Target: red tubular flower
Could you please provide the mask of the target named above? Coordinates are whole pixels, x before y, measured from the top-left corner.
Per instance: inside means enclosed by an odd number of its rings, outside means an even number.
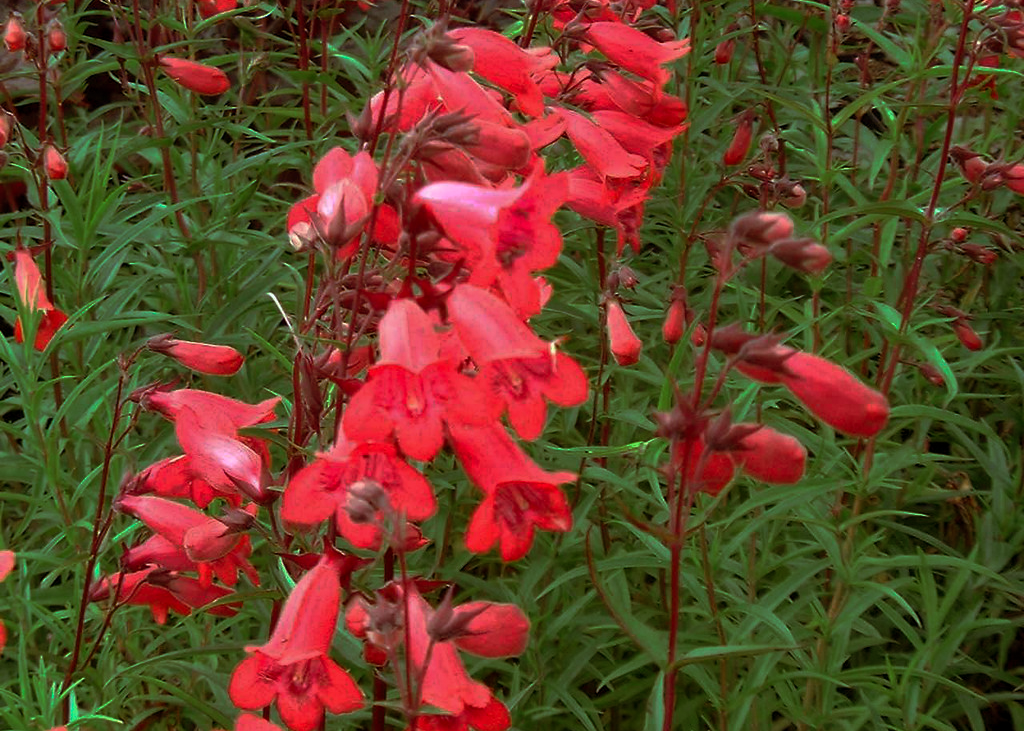
[[[716,46],[714,56],[714,63],[721,65],[727,64],[731,61],[735,48],[735,39],[730,39],[722,41]]]
[[[113,591],[119,588],[116,601],[120,603],[149,606],[155,621],[159,624],[165,624],[170,611],[183,615],[189,615],[192,611],[224,598],[232,593],[229,589],[215,585],[203,588],[196,579],[179,575],[175,572],[153,567],[138,571],[114,574],[103,579],[93,587],[90,593],[90,601],[102,601],[107,599]],[[232,603],[210,607],[208,611],[212,615],[228,617],[236,615],[238,604]]]
[[[547,175],[540,165],[520,188],[496,190],[462,183],[442,182],[428,185],[418,191],[414,200],[427,208],[457,249],[448,258],[453,261],[462,260],[470,272],[469,283],[482,287],[498,282],[506,298],[517,312],[532,315],[540,311],[540,294],[532,273],[552,267],[557,261],[562,245],[560,231],[549,219],[568,197],[568,179],[563,175]]]
[[[161,460],[144,469],[133,480],[129,493],[134,494],[147,494],[152,493],[165,497],[176,497],[190,499],[198,508],[206,508],[214,498],[222,498],[235,508],[242,502],[242,496],[235,492],[221,492],[192,470],[190,457],[183,455]]]
[[[34,349],[41,351],[45,349],[59,328],[67,322],[67,316],[53,306],[46,294],[46,290],[41,274],[28,249],[19,248],[14,251],[16,288],[21,305],[30,312],[41,312],[42,316],[37,327],[34,342]],[[21,343],[24,339],[22,323],[20,317],[15,321],[15,341]]]
[[[666,43],[659,43],[644,33],[620,22],[601,22],[591,23],[586,26],[585,33],[586,40],[593,45],[611,61],[624,69],[653,82],[656,90],[660,91],[672,74],[662,66],[689,53],[689,38]]]
[[[794,484],[800,481],[804,474],[807,452],[798,440],[768,427],[762,427],[740,440],[739,449],[730,453],[748,475],[761,481],[772,484]]]
[[[686,481],[690,490],[706,493],[713,496],[718,495],[732,479],[735,473],[735,462],[727,453],[711,451],[705,455],[705,444],[701,437],[677,442],[673,451],[673,461],[676,469],[681,469],[686,458]]]
[[[378,184],[378,169],[367,151],[351,157],[342,147],[334,147],[315,166],[313,176],[315,194],[300,201],[291,207],[287,220],[287,227],[293,246],[300,250],[319,237],[335,249],[336,258],[342,259],[352,256],[358,247],[359,237],[366,225]],[[375,239],[382,243],[390,243],[383,226],[378,226],[373,231]],[[378,222],[395,213],[388,205],[380,208]]]
[[[151,350],[169,356],[192,370],[211,375],[234,375],[244,363],[244,357],[235,349],[227,346],[206,344],[197,342],[178,340],[169,334],[163,334],[151,338],[146,345]]]
[[[197,7],[201,17],[205,19],[209,18],[227,11],[237,8],[237,0],[197,0]]]
[[[781,383],[814,414],[823,421],[844,434],[861,437],[870,437],[878,433],[887,423],[889,412],[889,405],[884,395],[864,384],[848,370],[820,356],[790,349],[784,346],[776,346],[779,354],[790,354],[783,361],[784,372],[773,372],[765,368],[737,365],[738,369],[749,377],[767,383]]]
[[[455,358],[440,358],[440,341],[429,316],[412,300],[393,300],[379,325],[381,360],[370,370],[368,382],[356,393],[344,414],[344,430],[350,439],[362,441],[383,441],[394,433],[402,451],[412,459],[431,460],[443,445],[443,423],[479,423],[496,417],[501,405],[485,395],[473,380],[456,372]]]
[[[542,116],[544,111],[543,96],[539,87],[533,79],[532,74],[540,72],[557,64],[557,57],[547,48],[525,50],[509,39],[497,32],[480,28],[462,28],[449,31],[448,35],[473,50],[475,58],[473,71],[514,96],[516,106],[525,114],[532,117]]]
[[[190,60],[167,56],[161,56],[158,61],[167,75],[184,88],[202,95],[218,95],[227,91],[230,87],[230,81],[224,72],[217,68],[198,63]]]
[[[280,400],[279,396],[255,404],[248,404],[216,393],[193,389],[179,389],[172,391],[156,389],[145,389],[132,396],[144,409],[156,411],[171,421],[176,421],[181,413],[186,409],[201,414],[215,413],[224,417],[235,430],[274,420],[276,406]]]
[[[69,168],[66,160],[62,154],[52,145],[47,145],[44,149],[43,156],[44,170],[48,179],[53,180],[63,180],[67,178]]]
[[[352,443],[342,433],[331,451],[317,456],[315,460],[292,477],[285,491],[281,511],[282,518],[290,522],[311,525],[334,515],[339,533],[356,547],[374,549],[380,547],[381,529],[389,520],[406,519],[420,521],[429,518],[436,510],[435,499],[429,483],[420,473],[401,459],[393,445],[382,443]],[[360,490],[372,492],[366,496],[355,495],[355,499],[368,504],[371,520],[354,520],[362,506],[353,505],[353,495]],[[386,505],[376,504],[372,490],[380,491]]]
[[[327,656],[335,631],[340,601],[340,555],[326,555],[295,586],[286,602],[269,641],[260,647],[250,646],[245,649],[251,655],[238,665],[231,678],[228,692],[232,701],[241,710],[256,710],[275,702],[284,723],[293,731],[312,731],[322,723],[325,709],[333,713],[346,713],[359,709],[363,703],[362,693],[349,674]]]
[[[497,543],[504,561],[515,561],[526,555],[532,545],[535,527],[545,530],[564,532],[572,527],[572,515],[565,497],[558,485],[575,479],[577,475],[567,472],[549,473],[538,466],[518,447],[501,425],[491,424],[485,427],[454,427],[450,429],[452,446],[466,473],[485,492],[485,498],[474,513],[466,534],[466,547],[477,553],[487,552]]]
[[[421,701],[456,716],[470,714],[481,720],[491,717],[503,722],[492,726],[482,725],[476,728],[502,731],[508,727],[508,716],[493,704],[500,704],[486,686],[470,679],[458,655],[458,648],[480,656],[493,658],[520,655],[528,642],[529,622],[520,609],[514,605],[474,602],[453,608],[447,603],[435,610],[430,607],[413,584],[406,586],[407,593],[409,653],[418,676],[422,678],[420,689]]]
[[[194,564],[199,573],[199,582],[204,588],[210,586],[214,574],[228,586],[235,586],[239,570],[243,571],[254,585],[259,585],[259,575],[247,559],[252,550],[247,537],[222,522],[179,503],[158,497],[124,495],[119,497],[116,504],[117,508],[142,520],[150,528],[183,553],[186,559]],[[174,565],[165,568],[180,568]]]
[[[663,338],[668,344],[673,345],[681,339],[686,326],[686,303],[684,297],[674,297],[669,305],[662,328],[662,332]]]
[[[580,154],[602,177],[623,178],[630,178],[642,175],[647,166],[647,162],[643,157],[629,152],[617,142],[610,132],[579,113],[568,110],[560,110],[560,114],[566,120],[566,133]]]
[[[643,343],[635,334],[627,319],[621,304],[617,299],[611,299],[606,303],[607,317],[607,329],[611,352],[620,366],[629,366],[638,362]]]
[[[546,398],[562,406],[575,406],[586,400],[588,386],[586,375],[575,361],[539,338],[517,317],[506,303],[485,290],[467,284],[458,286],[448,300],[449,316],[461,342],[480,369],[478,380],[508,409],[509,421],[521,438],[532,440],[540,436],[546,419]]]
[[[194,475],[199,476],[218,491],[241,494],[258,503],[263,502],[269,497],[265,485],[265,458],[237,436],[236,429],[229,418],[222,413],[208,412],[199,413],[190,408],[182,408],[175,420],[175,434],[190,461],[190,469]]]

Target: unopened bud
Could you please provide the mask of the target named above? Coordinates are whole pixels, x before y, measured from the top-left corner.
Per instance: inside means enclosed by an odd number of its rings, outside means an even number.
[[[67,37],[62,25],[59,21],[54,20],[48,25],[47,34],[47,46],[50,51],[55,53],[60,52],[65,50],[67,46]]]
[[[969,230],[962,227],[955,227],[950,233],[951,240],[957,243],[963,243],[967,238],[969,234]]]
[[[952,329],[963,346],[972,351],[976,351],[981,350],[984,346],[982,339],[975,330],[971,327],[966,318],[960,317],[952,323]]]
[[[391,506],[386,492],[377,481],[370,479],[364,479],[356,482],[349,487],[345,509],[353,523],[360,524],[372,523],[376,520],[378,512]]]
[[[919,363],[917,366],[924,377],[932,384],[938,387],[941,387],[945,385],[945,379],[936,367],[927,363]]]
[[[849,15],[845,13],[840,13],[835,18],[835,28],[838,33],[846,33],[849,29],[851,23]]]
[[[24,49],[26,45],[27,35],[19,13],[12,13],[7,21],[4,32],[4,41],[6,49],[10,52],[16,52]]]
[[[610,349],[617,362],[620,366],[627,366],[635,364],[639,359],[642,348],[642,342],[636,335],[627,319],[621,304],[618,300],[612,300],[607,302],[607,327]]]
[[[825,270],[832,261],[832,257],[827,248],[812,239],[784,239],[773,244],[769,249],[769,253],[784,264],[799,271],[810,274],[818,274]]]
[[[66,178],[68,174],[68,165],[63,155],[53,145],[47,145],[43,154],[44,169],[47,176],[50,180],[62,180]]]
[[[998,252],[978,244],[965,243],[959,247],[961,252],[977,263],[987,266],[991,265],[998,260]]]
[[[783,205],[789,208],[799,208],[805,204],[807,197],[806,191],[802,184],[791,181],[781,181],[776,185],[779,192],[779,202]]]
[[[795,229],[792,219],[786,213],[756,211],[741,216],[733,221],[730,227],[731,234],[736,241],[755,247],[765,247],[770,246],[776,242],[791,238]]]
[[[970,182],[975,183],[979,182],[989,165],[983,160],[979,154],[961,146],[954,146],[950,151],[950,155],[956,163],[964,176]]]
[[[727,166],[737,165],[744,160],[749,150],[752,140],[754,112],[748,109],[740,118],[735,132],[731,142],[723,157],[723,164]]]
[[[0,110],[0,147],[5,146],[10,136],[13,117],[8,113]]]
[[[664,340],[672,346],[681,338],[686,325],[685,321],[686,317],[686,304],[685,299],[681,297],[677,297],[672,300],[667,311],[662,330]]]
[[[719,43],[715,48],[714,61],[716,64],[723,65],[727,64],[731,61],[735,48],[735,39],[729,39]]]

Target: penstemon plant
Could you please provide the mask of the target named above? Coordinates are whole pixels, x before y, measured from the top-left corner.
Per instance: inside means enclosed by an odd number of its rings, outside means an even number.
[[[984,728],[1024,718],[1012,649],[1019,629],[1021,522],[1012,517],[1020,427],[980,385],[1018,383],[1014,348],[998,349],[1000,322],[984,313],[1014,302],[1010,267],[1024,182],[1017,108],[1024,16],[1016,3],[680,3],[538,0],[490,15],[463,2],[134,3],[97,8],[46,2],[6,20],[4,44],[32,85],[6,97],[0,123],[10,292],[3,389],[10,489],[0,493],[0,580],[16,601],[0,606],[0,662],[16,670],[0,686],[9,727],[445,730],[555,729]],[[925,519],[967,532],[930,536]],[[971,483],[992,476],[981,508]]]

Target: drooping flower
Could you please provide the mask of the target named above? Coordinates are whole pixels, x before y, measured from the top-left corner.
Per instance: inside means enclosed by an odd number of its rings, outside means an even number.
[[[393,433],[402,451],[412,459],[431,460],[443,445],[443,424],[478,423],[496,418],[501,404],[486,396],[473,380],[457,372],[455,359],[440,357],[440,341],[430,317],[412,300],[393,300],[379,326],[381,358],[370,371],[367,383],[356,393],[344,414],[343,429],[350,439],[362,441],[384,441]]]
[[[359,709],[363,703],[363,695],[348,673],[327,656],[335,632],[340,600],[340,556],[329,554],[296,583],[266,644],[245,648],[250,655],[238,665],[231,678],[229,692],[232,702],[241,710],[257,710],[275,702],[284,724],[294,731],[313,731],[322,721],[325,709],[333,713],[346,713]]]
[[[621,22],[600,21],[588,24],[585,30],[585,38],[614,63],[620,67],[652,82],[657,94],[672,75],[663,66],[687,54],[690,50],[688,38],[666,43],[659,43],[643,32]]]
[[[522,49],[514,42],[497,32],[481,28],[467,27],[452,30],[447,34],[474,51],[474,72],[511,94],[517,107],[526,115],[536,117],[543,115],[544,107],[542,92],[533,78],[533,74],[538,73],[557,64],[558,58],[547,48]]]
[[[754,113],[750,110],[741,115],[729,146],[723,156],[723,164],[727,166],[737,165],[745,159],[751,145],[752,140]]]
[[[507,304],[491,293],[468,284],[457,286],[448,300],[449,316],[461,342],[480,369],[477,379],[507,407],[510,424],[523,439],[532,440],[540,436],[546,419],[546,398],[561,406],[575,406],[586,400],[588,385],[586,376],[576,361],[538,338],[523,321],[519,319]]]
[[[758,480],[772,484],[794,484],[800,481],[804,474],[807,453],[800,442],[793,437],[779,432],[769,427],[763,426],[739,440],[739,449],[729,452],[734,460],[740,465],[744,472]]]
[[[224,72],[217,68],[185,59],[165,55],[159,57],[159,63],[167,75],[184,88],[202,95],[218,95],[227,91],[230,87],[230,81]]]
[[[231,590],[217,585],[202,587],[197,579],[181,575],[177,572],[151,566],[143,570],[126,573],[121,572],[105,577],[93,587],[90,593],[90,601],[104,601],[117,589],[116,601],[120,603],[149,606],[155,621],[159,624],[165,624],[170,610],[182,615],[189,615],[193,609],[202,608],[231,594]],[[209,607],[207,611],[212,615],[230,617],[237,613],[239,604],[231,603]]]
[[[281,511],[282,518],[293,523],[315,524],[333,515],[340,534],[356,547],[377,549],[381,542],[381,530],[390,520],[425,520],[435,513],[436,505],[431,487],[422,474],[402,460],[394,446],[388,443],[352,442],[342,433],[330,452],[318,455],[315,460],[292,477],[285,491]],[[393,531],[401,526],[391,525]]]
[[[182,555],[199,573],[200,584],[204,587],[210,586],[214,575],[230,587],[235,585],[239,571],[243,571],[253,584],[259,585],[259,574],[248,560],[251,550],[250,542],[241,530],[179,503],[159,497],[131,495],[121,495],[116,502],[116,508],[140,519]],[[145,552],[137,552],[133,558],[138,564],[143,558]],[[180,564],[171,567],[164,563],[164,568],[179,568]],[[241,511],[236,512],[244,518],[247,514]],[[247,515],[251,521],[251,511]]]
[[[169,356],[192,370],[211,375],[234,375],[241,367],[245,359],[238,351],[231,347],[175,339],[171,334],[164,334],[153,337],[147,342],[146,347],[153,351]]]
[[[532,545],[535,529],[564,532],[571,528],[572,518],[568,502],[558,485],[575,479],[576,475],[569,472],[547,472],[531,460],[515,443],[501,425],[493,423],[485,427],[454,427],[450,429],[452,446],[466,473],[486,496],[474,513],[466,534],[466,545],[472,552],[485,553],[498,543],[503,561],[515,561],[526,555]]]
[[[14,251],[16,288],[21,305],[30,312],[42,312],[35,334],[34,348],[40,351],[44,350],[58,330],[68,321],[67,316],[50,302],[39,268],[35,263],[28,249],[19,248]],[[15,341],[21,343],[24,339],[23,328],[20,316],[15,323]]]

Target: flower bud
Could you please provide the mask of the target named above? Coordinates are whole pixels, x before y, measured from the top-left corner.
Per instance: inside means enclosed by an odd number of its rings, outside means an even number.
[[[733,221],[730,227],[730,231],[733,238],[744,244],[755,247],[767,247],[778,241],[791,238],[795,229],[792,219],[786,213],[774,212],[755,211],[741,216]]]
[[[6,145],[6,144],[9,139],[13,124],[13,116],[5,111],[0,110],[0,148]]]
[[[673,345],[677,343],[682,336],[685,327],[686,303],[683,298],[674,298],[670,304],[666,314],[662,329],[663,338],[668,344]]]
[[[63,155],[53,145],[47,145],[44,150],[43,158],[45,173],[50,180],[62,180],[66,178],[68,174],[68,165]]]
[[[956,243],[963,243],[969,234],[969,230],[962,227],[955,227],[950,233],[950,239]]]
[[[988,167],[988,164],[983,160],[979,154],[961,146],[954,146],[950,151],[951,156],[958,166],[964,176],[969,182],[978,183]]]
[[[735,39],[729,39],[719,43],[715,48],[714,61],[716,64],[723,65],[727,64],[731,61],[735,48]]]
[[[47,47],[52,53],[57,53],[65,50],[67,46],[67,37],[61,22],[54,20],[47,26]]]
[[[210,375],[234,375],[244,363],[244,357],[232,347],[179,340],[168,334],[162,334],[149,339],[146,348],[174,359],[191,370]]]
[[[988,266],[998,260],[998,252],[981,245],[968,243],[962,244],[959,248],[962,253],[977,263]]]
[[[952,328],[957,337],[963,346],[972,351],[976,351],[980,350],[984,347],[984,343],[975,330],[971,327],[966,318],[961,317],[953,321]]]
[[[230,82],[224,72],[217,68],[185,59],[166,56],[160,56],[159,62],[165,73],[181,86],[202,95],[216,95],[226,92],[230,87]]]
[[[776,431],[768,427],[762,427],[742,438],[733,456],[747,474],[761,481],[772,484],[794,484],[800,481],[804,474],[807,453],[801,443],[793,437]],[[746,425],[736,425],[736,428]]]
[[[769,253],[784,264],[799,271],[810,274],[818,274],[825,270],[832,261],[832,257],[827,248],[812,239],[784,239],[773,244],[769,249]]]
[[[945,379],[938,369],[933,365],[926,363],[918,363],[917,366],[924,377],[934,386],[941,387],[945,385]]]
[[[752,140],[754,113],[749,109],[741,115],[735,132],[729,147],[723,157],[723,164],[727,166],[737,165],[745,159],[750,147]]]
[[[16,52],[24,49],[26,45],[27,37],[20,15],[17,13],[12,13],[7,21],[4,32],[4,41],[6,49],[10,52]]]
[[[642,342],[635,334],[627,319],[621,304],[618,300],[611,299],[607,303],[607,328],[611,352],[620,366],[628,366],[637,363],[642,347]]]

